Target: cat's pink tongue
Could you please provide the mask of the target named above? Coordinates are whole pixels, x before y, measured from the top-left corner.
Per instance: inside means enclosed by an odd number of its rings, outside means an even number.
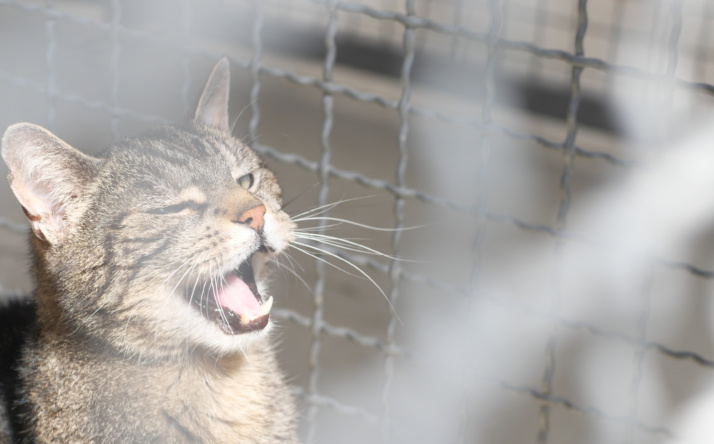
[[[236,275],[231,273],[226,278],[225,285],[217,291],[218,302],[222,307],[230,309],[236,314],[241,316],[241,322],[245,323],[259,316],[263,315],[266,307],[262,307],[253,293],[245,282]]]

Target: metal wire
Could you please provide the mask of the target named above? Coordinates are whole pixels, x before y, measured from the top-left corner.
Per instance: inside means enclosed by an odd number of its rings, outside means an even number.
[[[312,342],[309,351],[309,359],[310,371],[307,390],[308,396],[316,396],[318,392],[318,383],[320,366],[319,361],[322,344],[322,332],[324,312],[324,295],[327,277],[325,260],[316,260],[316,278],[313,296]],[[330,188],[329,183],[329,172],[331,156],[331,143],[330,139],[334,121],[334,98],[332,94],[324,91],[322,101],[324,119],[321,134],[322,153],[320,161],[316,168],[321,184],[318,197],[318,207],[323,207],[328,204]],[[323,81],[332,82],[333,72],[335,64],[337,47],[335,41],[338,17],[334,2],[328,2],[326,6],[328,17],[324,40],[327,52],[323,67]],[[307,437],[308,442],[314,441],[317,431],[316,426],[317,404],[311,404],[307,413],[307,419],[309,426]],[[324,219],[319,222],[318,229],[319,234],[324,235],[328,223]]]
[[[452,23],[441,23],[417,14],[414,0],[406,0],[406,13],[381,10],[364,4],[331,0],[306,0],[325,7],[327,18],[324,39],[326,50],[322,78],[306,76],[263,61],[264,12],[260,0],[253,0],[254,19],[251,37],[252,54],[249,59],[230,58],[232,63],[249,71],[252,78],[249,133],[257,151],[276,160],[316,173],[321,181],[317,205],[329,203],[330,179],[352,182],[393,195],[395,228],[405,226],[405,203],[411,199],[444,209],[474,216],[478,226],[472,247],[475,255],[471,286],[465,287],[406,270],[396,260],[386,263],[325,245],[319,248],[390,277],[389,302],[397,304],[403,282],[417,282],[457,297],[473,297],[478,282],[481,248],[486,221],[505,224],[556,239],[556,258],[560,259],[562,244],[572,241],[594,243],[588,239],[568,231],[568,216],[572,198],[572,184],[577,159],[597,159],[620,168],[638,167],[637,162],[604,152],[593,151],[577,145],[579,103],[582,99],[581,77],[584,70],[597,70],[613,76],[628,76],[672,87],[664,101],[671,102],[678,88],[714,97],[714,84],[679,79],[677,71],[684,1],[675,0],[669,5],[673,24],[668,40],[666,68],[660,73],[616,63],[617,45],[610,46],[610,62],[585,56],[584,43],[587,31],[587,0],[579,0],[574,48],[572,52],[540,47],[537,42],[511,40],[502,36],[501,2],[490,0],[491,24],[488,32],[475,32],[462,25],[456,14]],[[557,406],[593,417],[629,425],[629,441],[636,430],[668,438],[677,437],[669,428],[643,422],[638,417],[644,356],[651,351],[669,359],[685,360],[707,369],[714,369],[714,359],[689,350],[679,350],[647,338],[653,276],[659,268],[678,269],[703,279],[714,279],[714,272],[689,263],[662,258],[642,256],[651,266],[642,287],[640,311],[634,336],[566,318],[560,311],[560,266],[556,270],[553,301],[546,311],[479,292],[478,297],[492,304],[550,322],[552,330],[546,347],[546,363],[540,388],[517,385],[502,378],[484,377],[480,380],[540,403],[537,442],[547,444],[552,430],[551,407]],[[118,138],[121,118],[130,117],[149,123],[168,123],[168,119],[122,107],[120,99],[122,39],[128,37],[181,49],[183,78],[180,100],[186,112],[190,107],[190,60],[197,55],[217,58],[222,55],[200,46],[191,39],[192,19],[190,0],[181,2],[181,41],[155,33],[122,25],[122,2],[111,0],[111,21],[101,22],[57,9],[54,0],[47,0],[44,6],[10,0],[0,0],[0,6],[37,14],[45,17],[47,82],[42,84],[0,69],[0,82],[47,96],[48,100],[48,126],[54,126],[59,100],[110,113],[112,136]],[[385,443],[390,438],[390,395],[395,376],[394,359],[422,359],[397,343],[398,318],[390,314],[384,339],[371,337],[353,329],[329,323],[324,318],[324,295],[328,274],[322,261],[317,260],[312,315],[307,317],[291,310],[275,309],[275,315],[310,330],[312,338],[308,356],[310,371],[306,388],[293,387],[294,394],[307,402],[308,442],[316,440],[316,416],[319,408],[325,408],[381,426]],[[567,133],[564,141],[556,141],[493,123],[492,110],[495,94],[494,78],[500,54],[511,50],[532,55],[536,64],[553,59],[571,67],[570,97],[565,124]],[[488,209],[488,175],[490,146],[496,136],[560,152],[564,161],[559,188],[561,194],[555,226],[542,225]],[[453,56],[458,40],[485,44],[487,51],[484,98],[481,119],[414,105],[411,101],[413,64],[416,54],[416,31],[439,33],[451,38]],[[406,173],[409,156],[410,117],[417,116],[452,125],[464,125],[480,130],[479,146],[482,152],[478,180],[478,199],[473,206],[407,186]],[[562,332],[579,331],[632,347],[635,370],[630,383],[631,404],[626,415],[620,416],[554,394],[553,385],[558,362],[556,348]],[[404,26],[400,97],[397,101],[333,81],[338,49],[337,38],[339,14],[355,14]],[[331,163],[335,96],[341,96],[395,111],[399,115],[398,161],[394,179],[389,181],[337,167]],[[318,162],[259,142],[261,75],[281,79],[322,92],[323,124],[321,134],[322,153]],[[319,388],[323,335],[343,339],[384,354],[384,382],[382,390],[382,412],[376,414],[321,394]],[[56,79],[56,26],[59,21],[90,26],[111,36],[111,92],[109,104],[59,90]],[[27,233],[27,226],[0,217],[0,227],[14,233]],[[399,253],[403,232],[396,231],[391,241],[394,252]],[[23,293],[0,287],[0,296],[20,297]],[[539,12],[540,22],[545,20],[543,12]],[[539,28],[534,40],[544,31]],[[324,232],[325,221],[318,227]]]
[[[563,230],[567,227],[567,218],[571,200],[571,183],[574,170],[575,153],[574,148],[578,127],[578,113],[581,97],[580,79],[584,68],[577,66],[573,66],[571,76],[571,95],[567,112],[566,123],[567,132],[563,154],[564,164],[560,180],[560,203],[558,209],[556,227],[558,231]],[[557,358],[556,348],[558,343],[560,326],[558,322],[553,322],[546,347],[546,366],[541,384],[542,393],[547,397],[552,396],[554,379],[557,366]],[[563,298],[562,294],[563,252],[564,242],[560,237],[556,242],[555,247],[556,267],[554,279],[554,294],[550,309],[550,316],[555,319],[560,318],[560,306]],[[584,53],[584,40],[588,25],[587,6],[587,0],[578,0],[578,15],[574,46],[576,55],[581,57]],[[551,423],[550,415],[551,407],[547,404],[541,406],[539,413],[539,427],[536,442],[540,444],[546,444],[549,438]]]
[[[402,87],[398,107],[400,123],[397,143],[399,156],[394,181],[396,186],[405,186],[408,157],[408,138],[410,131],[409,123],[412,80],[411,75],[416,52],[416,37],[415,30],[407,26],[404,30],[403,39],[403,50],[404,56],[401,71],[401,81]],[[390,442],[390,410],[389,401],[395,370],[394,355],[385,355],[384,368],[385,379],[382,392],[382,428],[383,442]],[[397,258],[400,253],[400,246],[405,224],[404,198],[396,195],[393,208],[395,220],[394,226],[395,230],[392,237],[392,247],[393,253]],[[400,284],[401,266],[399,261],[391,261],[389,273],[391,284],[391,290],[388,296],[389,306],[393,308],[397,306],[397,302],[400,295]],[[394,312],[390,310],[386,334],[386,342],[390,345],[394,343],[398,323],[398,319]],[[408,15],[415,15],[415,0],[406,0],[406,8]]]

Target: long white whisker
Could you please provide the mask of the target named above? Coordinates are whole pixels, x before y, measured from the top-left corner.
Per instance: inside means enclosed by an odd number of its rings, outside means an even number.
[[[196,288],[199,282],[199,279],[197,278],[194,283],[194,285],[191,291],[191,294],[189,300],[189,306],[192,302],[196,291]]]
[[[212,297],[218,308],[219,312],[223,318],[223,313],[222,308],[219,303],[218,300],[217,294],[218,290],[218,284],[216,276],[215,276],[212,271],[211,280],[211,284],[209,297]]]
[[[291,216],[291,220],[300,220],[301,217],[311,214],[318,214],[326,212],[340,204],[350,202],[356,200],[368,198],[377,196],[375,195],[369,195],[371,196],[354,197],[356,198],[345,199],[323,205],[293,216]]]
[[[332,257],[345,263],[350,266],[356,270],[372,283],[381,293],[384,297],[390,308],[394,314],[399,323],[403,325],[403,323],[397,313],[395,308],[390,300],[386,294],[378,284],[363,270],[356,265],[345,259],[335,254],[328,251],[312,245],[298,242],[293,242],[303,246],[315,250]],[[321,258],[320,259],[327,263],[330,263]]]
[[[193,258],[189,258],[185,261],[166,277],[162,283],[162,286],[168,282],[171,277],[172,277],[190,262]]]
[[[294,260],[294,258],[286,251],[282,253],[290,263],[294,271],[296,263],[297,265],[303,273],[306,270],[301,266],[299,262]]]
[[[296,238],[312,240],[346,250],[383,257],[392,260],[402,262],[415,262],[420,263],[425,261],[419,261],[400,258],[388,255],[379,251],[353,241],[332,236],[313,233],[296,233]]]
[[[301,248],[296,246],[296,244],[300,245],[304,245],[308,247],[315,248],[309,245],[297,242],[292,242],[291,247],[317,260],[319,260],[336,269],[346,274],[357,278],[361,278],[360,276],[352,273],[316,255]],[[321,252],[322,250],[317,249]]]
[[[295,230],[301,232],[316,231],[330,228],[337,227],[343,224],[340,223],[333,223],[335,224],[330,224],[321,226],[305,227],[300,227]]]
[[[210,293],[210,283],[207,279],[202,286],[201,293],[199,296],[199,309],[201,313],[202,314],[203,314],[204,306],[204,297],[208,297],[209,296],[204,296],[206,291],[206,286],[208,285],[209,286],[208,290]]]
[[[349,251],[351,251],[381,256],[395,260],[399,260],[365,246],[342,239],[327,237],[297,236],[295,237],[298,239],[303,239],[320,243]]]
[[[430,226],[431,225],[424,225],[407,227],[395,228],[387,228],[377,227],[352,221],[345,219],[333,217],[323,216],[309,216],[311,217],[292,218],[292,220],[296,222],[311,221],[319,221],[323,220],[330,221],[334,221],[351,225],[376,231],[393,232],[400,231],[404,231],[423,228]]]
[[[193,265],[187,269],[175,285],[169,294],[170,295],[174,293],[183,280],[187,275],[189,272],[195,268],[195,264]]]
[[[290,272],[290,273],[296,278],[309,290],[311,289],[309,285],[307,283],[295,270],[280,263],[276,262],[276,263],[281,270]]]
[[[365,241],[371,238],[349,238],[339,237],[327,234],[317,232],[300,230],[295,230],[294,233],[298,236],[303,238],[322,237],[327,239],[338,240],[361,241]]]
[[[221,317],[226,324],[230,326],[229,321],[228,323],[227,317],[223,308],[220,304],[217,298],[217,294],[214,294],[214,298],[216,299],[216,303],[219,309],[221,316]],[[226,280],[224,275],[223,274],[220,278],[221,281],[227,285],[228,284]]]
[[[290,268],[292,268],[294,272],[295,270],[295,262],[293,262],[293,258],[287,251],[283,251],[281,254],[274,259],[276,264],[278,264],[278,266],[285,267],[285,266],[280,260],[284,257],[290,264]],[[297,265],[304,273],[306,271],[305,270],[299,262]]]
[[[291,219],[295,220],[304,216],[311,214],[319,214],[328,211],[336,206],[340,204],[339,200],[338,202],[334,202],[319,206],[303,212],[296,215],[291,216]]]

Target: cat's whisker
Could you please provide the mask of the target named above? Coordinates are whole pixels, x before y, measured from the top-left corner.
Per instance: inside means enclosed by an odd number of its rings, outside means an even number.
[[[189,299],[189,306],[192,299],[193,299],[193,295],[196,287],[199,281],[198,277],[194,278],[194,284],[191,292],[191,296]],[[197,268],[199,264],[198,263],[194,263],[189,269],[188,271],[189,275],[193,272],[193,270]],[[187,289],[189,284],[190,286],[190,281],[187,281],[187,288],[186,286]],[[168,294],[170,299],[170,295],[174,293],[172,292]]]
[[[188,274],[189,272],[195,268],[195,263],[190,267],[188,268],[174,286],[169,295],[172,295],[180,285],[183,280]]]
[[[370,238],[350,238],[334,236],[330,234],[315,232],[314,227],[309,227],[309,230],[297,229],[293,232],[298,236],[303,236],[320,237],[331,238],[337,240],[364,241],[372,239]]]
[[[223,307],[219,302],[218,297],[218,292],[221,284],[220,281],[224,280],[223,276],[218,276],[214,274],[214,276],[212,279],[213,289],[211,293],[213,297],[215,304],[220,316],[224,323],[228,324],[227,316]]]
[[[302,277],[302,276],[293,269],[282,264],[276,262],[276,263],[279,267],[281,271],[286,271],[292,274],[299,281],[309,290],[311,289],[309,285],[307,283]]]
[[[423,225],[406,227],[392,228],[385,228],[373,226],[352,221],[347,219],[325,216],[309,216],[311,217],[293,218],[291,219],[295,222],[314,221],[334,221],[367,229],[374,231],[391,232],[398,232],[411,230],[424,228],[430,225]]]
[[[261,134],[255,134],[255,135],[247,137],[242,138],[241,141],[244,145],[252,147],[254,142],[259,139],[260,135]]]
[[[285,267],[285,265],[280,261],[284,258],[288,261],[292,269],[295,270],[296,262],[295,264],[294,259],[287,251],[283,251],[278,255],[271,258],[270,261],[280,267]],[[297,262],[297,266],[304,272],[304,268]]]
[[[310,187],[302,191],[296,195],[291,198],[286,202],[281,205],[281,210],[285,210],[285,208],[307,193],[309,191],[315,188],[320,185],[319,181],[315,183]]]
[[[199,282],[199,279],[195,279],[194,285],[191,291],[189,299],[189,306],[192,302],[195,294],[196,288]]]
[[[388,296],[376,282],[373,278],[369,276],[366,272],[359,267],[348,260],[341,257],[333,253],[310,244],[299,242],[294,242],[293,247],[327,264],[334,266],[339,269],[339,268],[319,256],[309,253],[302,249],[295,247],[295,244],[317,251],[322,254],[325,254],[346,264],[353,268],[373,284],[380,292],[384,297],[391,310],[400,324],[403,324],[392,303]]]
[[[166,277],[162,283],[162,286],[166,284],[170,279],[184,267],[189,264],[192,260],[194,258],[189,258],[185,261]]]
[[[282,253],[289,262],[294,271],[296,271],[295,266],[299,267],[302,272],[305,272],[305,270],[299,262],[294,260],[294,258],[289,254],[290,253],[286,251]]]
[[[205,299],[204,298],[204,297],[208,297],[204,295],[206,291],[206,286],[209,285],[208,291],[210,292],[210,286],[208,281],[204,281],[202,286],[201,293],[199,296],[199,309],[202,314],[203,314],[203,308]]]
[[[284,271],[287,266],[281,262],[279,258],[275,258],[272,260],[272,264],[274,264],[276,269],[280,270],[280,271],[285,278],[285,274]]]
[[[326,204],[316,207],[299,214],[291,216],[292,221],[298,221],[302,220],[301,218],[305,217],[311,214],[322,214],[339,205],[345,203],[361,199],[365,199],[367,198],[374,197],[374,195],[370,196],[364,196],[344,199]]]
[[[235,126],[244,112],[250,108],[253,104],[257,102],[257,98],[247,103],[243,108],[238,114],[234,120],[230,127],[230,132],[233,133]]]
[[[420,261],[401,258],[389,255],[351,240],[332,236],[314,233],[296,233],[296,237],[300,239],[305,239],[332,246],[349,251],[383,257],[392,260],[402,262],[409,262],[422,263],[425,261]]]
[[[214,293],[214,297],[222,319],[227,325],[230,325],[228,321],[227,317],[223,308],[220,304],[216,293]],[[220,280],[226,285],[228,285],[224,275],[221,275]]]
[[[337,227],[343,225],[340,223],[332,223],[334,224],[329,224],[321,226],[301,227],[300,227],[294,231],[297,232],[303,232],[320,231],[325,230],[331,228]]]
[[[296,239],[302,239],[316,243],[332,246],[339,249],[371,255],[380,256],[395,260],[397,259],[373,249],[354,242],[350,242],[344,239],[329,237],[324,237],[301,235],[297,235]]]
[[[362,277],[356,274],[350,272],[322,258],[317,255],[303,249],[296,245],[303,245],[313,247],[309,245],[295,242],[291,244],[291,247],[317,260],[321,261],[334,268],[348,275],[361,279]]]
[[[218,307],[220,311],[220,304],[218,304],[218,302],[216,294],[216,288],[215,275],[216,274],[212,273],[210,278],[209,291],[207,298],[211,298],[212,297],[218,306]],[[207,312],[208,316],[209,315],[211,314]],[[207,311],[208,309],[208,303],[207,305]]]

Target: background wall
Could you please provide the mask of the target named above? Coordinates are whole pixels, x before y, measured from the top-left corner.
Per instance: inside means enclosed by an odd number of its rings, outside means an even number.
[[[188,120],[212,65],[224,54],[232,60],[234,134],[252,144],[279,176],[293,215],[325,205],[323,214],[394,232],[343,223],[320,228],[327,234],[359,242],[388,256],[329,245],[317,260],[294,249],[275,274],[281,361],[301,406],[303,440],[318,443],[408,442],[413,443],[640,443],[681,442],[700,433],[701,442],[712,442],[707,419],[714,380],[711,288],[714,266],[711,245],[714,183],[713,134],[708,130],[714,87],[710,30],[714,16],[713,2],[673,0],[367,0],[348,2],[321,0],[151,0],[0,0],[0,128],[21,120],[41,124],[84,152],[98,153],[115,140],[163,123]],[[22,214],[7,185],[0,185],[0,288],[4,295],[30,292]]]

